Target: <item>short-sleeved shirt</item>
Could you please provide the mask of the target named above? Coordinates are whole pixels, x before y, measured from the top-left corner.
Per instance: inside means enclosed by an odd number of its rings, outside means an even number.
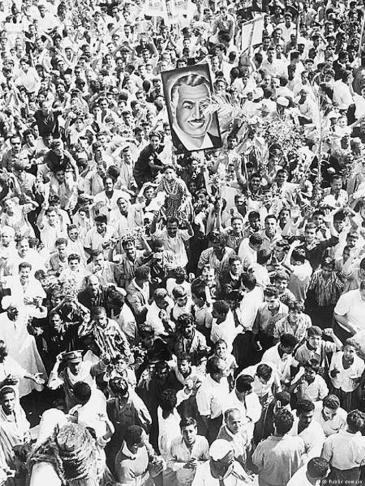
[[[335,313],[341,316],[346,316],[348,319],[350,324],[358,329],[358,331],[365,330],[365,322],[364,318],[365,314],[365,300],[362,299],[359,288],[348,292],[344,294],[340,297],[334,310]]]
[[[336,351],[337,349],[335,344],[331,342],[327,341],[322,341],[320,346],[318,349],[312,350],[308,348],[307,343],[305,343],[298,348],[295,354],[295,359],[302,365],[303,365],[312,359],[317,359],[322,367],[325,366],[325,361],[328,354]]]
[[[187,255],[184,242],[190,239],[190,236],[187,230],[178,230],[176,236],[173,238],[169,236],[166,229],[155,233],[155,237],[162,240],[165,250],[169,250],[174,257],[173,267],[185,267],[188,262]]]

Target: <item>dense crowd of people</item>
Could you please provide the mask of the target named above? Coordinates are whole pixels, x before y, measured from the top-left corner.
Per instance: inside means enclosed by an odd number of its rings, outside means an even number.
[[[0,484],[8,486],[244,486],[360,485],[365,483],[365,59],[363,52],[364,9],[357,0],[221,2],[190,0],[171,1],[15,0],[0,3]],[[209,64],[213,93],[208,96],[207,81],[194,74],[182,78],[190,85],[173,87],[173,110],[181,110],[173,133],[161,73],[182,68],[185,74],[200,64]],[[207,150],[185,150],[191,141],[213,112],[220,123],[214,135],[201,132]]]

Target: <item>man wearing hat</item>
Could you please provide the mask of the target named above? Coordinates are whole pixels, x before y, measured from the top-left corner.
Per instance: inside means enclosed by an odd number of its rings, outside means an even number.
[[[242,467],[234,458],[233,443],[222,439],[218,439],[213,442],[209,450],[209,461],[199,466],[198,466],[192,486],[246,486],[251,483],[250,477],[245,472]]]
[[[73,392],[73,388],[76,383],[81,381],[89,384],[92,388],[95,387],[94,377],[105,372],[106,366],[103,360],[94,365],[90,362],[83,361],[81,351],[72,351],[70,352],[62,353],[57,356],[55,365],[50,374],[48,386],[51,390],[56,390],[62,386],[65,394],[66,410],[68,411],[78,403]],[[62,362],[65,366],[64,369],[59,371]]]

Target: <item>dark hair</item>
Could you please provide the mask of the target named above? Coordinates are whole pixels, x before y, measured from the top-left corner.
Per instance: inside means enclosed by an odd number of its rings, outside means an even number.
[[[109,387],[110,389],[113,393],[115,395],[125,396],[128,390],[128,384],[126,380],[120,377],[114,377],[109,380]]]
[[[289,277],[287,273],[283,270],[278,270],[280,271],[275,272],[272,278],[273,282],[275,282],[283,280],[289,281]]]
[[[0,340],[0,363],[3,363],[4,360],[8,354],[7,348],[5,342],[2,340]]]
[[[192,417],[183,417],[180,422],[180,429],[182,429],[189,426],[194,425],[192,426],[197,427],[197,423],[195,419]]]
[[[229,265],[231,265],[236,262],[238,261],[238,262],[242,263],[242,259],[237,255],[232,255],[229,259]]]
[[[304,308],[304,306],[301,302],[295,301],[291,301],[287,304],[288,306],[289,312],[292,311],[294,311],[303,312]]]
[[[285,347],[287,347],[294,348],[298,343],[298,339],[293,335],[288,333],[284,333],[284,334],[280,336],[280,344]]]
[[[357,432],[362,430],[364,426],[364,416],[362,412],[358,410],[352,410],[347,416],[347,424],[349,429],[353,432]]]
[[[277,217],[274,214],[270,214],[266,216],[264,222],[265,220],[265,224],[268,220],[273,219],[276,221],[277,221]]]
[[[15,395],[16,394],[14,388],[13,388],[9,386],[5,386],[0,389],[0,400],[3,400],[6,395],[11,393],[11,394]]]
[[[68,262],[69,262],[73,260],[78,260],[79,263],[81,261],[81,259],[80,255],[75,253],[71,253],[68,257]]]
[[[176,325],[177,329],[182,329],[186,327],[187,325],[194,324],[194,319],[192,315],[187,313],[182,313],[177,319]]]
[[[284,407],[290,403],[291,397],[289,392],[285,391],[280,391],[275,394],[275,399],[276,401],[280,401],[282,407]]]
[[[270,260],[272,253],[270,250],[266,249],[259,249],[257,253],[257,263],[263,265],[267,263]]]
[[[92,309],[92,317],[95,318],[96,316],[107,315],[106,309],[104,307],[100,306],[97,306]]]
[[[159,404],[162,410],[162,412],[163,418],[167,418],[173,411],[177,404],[177,399],[176,392],[175,390],[170,388],[170,389],[163,390],[159,398]]]
[[[206,370],[207,374],[212,375],[221,372],[222,368],[221,369],[220,363],[222,362],[221,358],[215,357],[217,356],[213,356],[207,361]]]
[[[278,410],[274,416],[274,423],[277,435],[283,436],[290,431],[292,427],[294,422],[294,418],[292,414],[289,410],[282,408]]]
[[[23,262],[19,264],[18,268],[19,272],[23,269],[28,268],[31,270],[32,269],[32,265],[30,263],[26,262]]]
[[[323,400],[323,404],[322,402],[323,407],[326,407],[331,409],[332,410],[337,410],[340,406],[340,402],[339,398],[336,395],[332,394],[328,394]]]
[[[242,285],[250,291],[254,289],[256,286],[257,282],[255,277],[250,273],[243,273],[241,276],[241,281]]]
[[[314,457],[308,462],[307,467],[307,471],[310,477],[317,479],[323,479],[326,477],[329,467],[329,462],[325,459],[321,457]]]
[[[187,352],[180,352],[182,353],[178,353],[177,357],[177,361],[188,361],[190,364],[192,360],[191,354]]]
[[[264,297],[273,297],[278,298],[279,296],[279,291],[276,287],[272,285],[268,285],[264,290]]]
[[[250,375],[239,375],[236,380],[235,385],[235,387],[238,393],[242,393],[250,391],[252,391],[252,383],[254,382],[254,378]]]
[[[86,404],[89,400],[91,396],[91,388],[89,384],[81,381],[76,383],[73,387],[73,391],[74,395],[78,402],[82,404]]]
[[[263,241],[262,236],[258,233],[253,233],[249,238],[249,243],[252,245],[256,245],[254,246],[261,245]]]
[[[196,279],[198,280],[193,281],[191,285],[191,293],[195,295],[198,299],[204,299],[202,300],[206,301],[206,291],[205,286],[200,279]]]
[[[307,336],[308,338],[316,336],[322,337],[322,330],[317,326],[311,326],[307,331]]]
[[[227,315],[229,311],[230,308],[228,303],[226,301],[222,300],[218,300],[213,303],[213,310],[220,314]]]
[[[309,360],[304,364],[304,368],[307,369],[314,371],[317,374],[320,368],[320,362],[315,358],[313,358]]]
[[[257,366],[256,373],[257,376],[267,381],[271,378],[273,370],[271,366],[270,366],[266,364],[262,363]]]
[[[307,413],[313,411],[315,408],[315,406],[313,402],[309,400],[304,399],[297,402],[297,414],[298,416],[304,413]]]
[[[68,243],[68,240],[65,238],[58,238],[57,240],[56,238],[55,245],[56,247],[62,245],[66,245],[67,247]]]
[[[96,224],[97,223],[101,224],[103,223],[107,224],[107,216],[105,215],[97,215],[94,220]]]

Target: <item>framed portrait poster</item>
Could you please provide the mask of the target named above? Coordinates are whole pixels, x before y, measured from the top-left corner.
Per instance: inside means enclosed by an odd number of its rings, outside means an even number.
[[[178,154],[202,150],[215,149],[222,146],[222,142],[217,113],[212,98],[213,88],[208,64],[199,64],[169,71],[161,72],[164,93],[171,131],[173,144]]]

